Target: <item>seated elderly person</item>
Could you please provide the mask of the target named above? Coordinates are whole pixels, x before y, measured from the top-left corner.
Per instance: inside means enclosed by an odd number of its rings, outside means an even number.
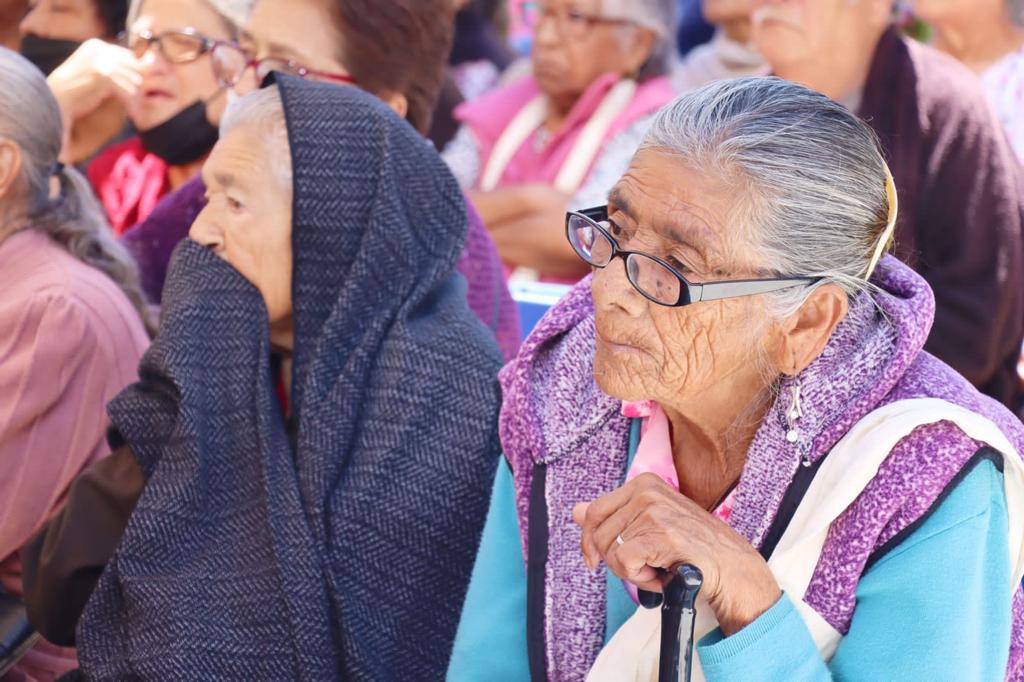
[[[74,133],[96,125],[95,116],[112,103],[123,107],[137,134],[104,149],[88,164],[88,176],[107,213],[114,231],[119,234],[148,216],[161,198],[195,177],[217,139],[217,125],[227,103],[226,89],[216,80],[211,67],[211,50],[215,42],[234,39],[251,2],[235,0],[133,0],[126,47],[95,41],[88,42],[48,78]],[[84,133],[65,150],[65,160],[80,163],[96,149],[81,149],[85,137],[93,137],[93,145],[105,146],[111,141]]]
[[[703,0],[700,4],[705,18],[716,26],[716,31],[710,42],[693,48],[673,71],[673,81],[677,91],[684,92],[724,79],[767,74],[768,68],[760,54],[751,46],[751,0]]]
[[[936,294],[935,326],[925,348],[955,369],[982,391],[1017,411],[1022,401],[1017,366],[1024,330],[1024,201],[1019,164],[976,77],[962,65],[931,48],[900,36],[891,23],[894,0],[815,0],[754,0],[754,41],[777,75],[817,90],[846,105],[870,125],[878,135],[897,182],[903,207],[896,233],[896,255],[922,275]]]
[[[685,96],[661,113],[606,206],[568,215],[567,232],[575,250],[595,271],[543,320],[503,376],[502,444],[505,450],[450,669],[451,680],[584,679],[606,641],[611,643],[590,674],[593,680],[653,680],[657,669],[658,620],[638,612],[620,578],[649,591],[662,589],[658,571],[689,562],[705,573],[697,658],[707,680],[914,679],[1003,679],[1010,659],[1018,672],[1024,658],[1024,517],[1024,426],[1009,412],[922,348],[935,311],[931,290],[920,276],[884,252],[897,215],[895,190],[873,132],[846,109],[818,93],[776,78],[725,81]]]
[[[559,227],[567,207],[582,208],[604,201],[610,188],[628,164],[653,114],[675,95],[667,75],[674,51],[671,33],[676,0],[544,0],[538,4],[532,59],[532,75],[456,109],[456,117],[464,126],[444,152],[446,160],[479,211],[506,264],[530,275],[576,282],[585,272],[565,242]]]
[[[104,405],[136,378],[137,363],[150,342],[143,321],[148,318],[132,258],[115,241],[83,175],[57,163],[63,135],[59,108],[41,73],[26,58],[0,47],[0,89],[6,94],[0,104],[0,283],[0,439],[0,592],[22,594],[21,547],[60,509],[75,475],[110,452],[105,437],[108,422]],[[53,679],[75,666],[75,652],[40,642],[5,680]]]
[[[911,4],[915,15],[927,21],[935,32],[934,46],[959,60],[978,75],[1003,125],[1019,159],[1024,163],[1024,0],[913,0]]]
[[[211,198],[172,262],[160,333],[141,364],[141,382],[125,390],[107,408],[124,446],[115,454],[136,486],[133,500],[104,494],[113,481],[92,474],[74,484],[67,509],[29,549],[27,596],[33,621],[51,639],[71,636],[78,609],[88,599],[76,637],[85,679],[439,679],[444,672],[484,519],[499,448],[497,435],[499,351],[492,337],[466,305],[464,281],[454,271],[467,231],[465,206],[457,185],[433,147],[376,98],[356,90],[281,76],[280,85],[248,96],[226,114],[222,136],[202,172]],[[288,414],[277,397],[271,353],[287,357]]]

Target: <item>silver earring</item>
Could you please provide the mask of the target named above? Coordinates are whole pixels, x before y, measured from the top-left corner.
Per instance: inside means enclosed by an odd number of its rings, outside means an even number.
[[[803,416],[801,400],[801,386],[798,378],[792,386],[792,398],[790,406],[786,412],[787,428],[786,438],[789,443],[795,444],[800,440],[800,435],[798,429],[798,422]],[[805,467],[810,467],[812,463],[809,457],[809,453],[805,453],[801,458],[801,464]]]
[[[792,399],[791,404],[786,413],[788,428],[786,436],[787,441],[791,443],[796,443],[799,439],[799,433],[797,429],[797,422],[803,417],[800,396],[800,384],[798,379],[792,387]]]

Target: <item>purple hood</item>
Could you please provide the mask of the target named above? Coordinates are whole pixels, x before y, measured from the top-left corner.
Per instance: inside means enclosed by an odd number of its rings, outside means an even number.
[[[552,679],[581,681],[596,657],[604,639],[605,581],[603,572],[590,573],[583,564],[579,549],[579,533],[570,516],[574,503],[592,500],[619,486],[626,464],[629,421],[620,415],[621,402],[602,393],[593,380],[594,316],[589,277],[547,314],[500,377],[505,394],[501,420],[502,443],[513,470],[525,555],[529,493],[534,464],[545,464],[549,549],[545,615],[548,667]],[[934,320],[934,298],[925,280],[892,257],[885,257],[874,279],[880,293],[859,296],[819,357],[800,376],[803,415],[796,444],[786,441],[785,399],[775,402],[754,438],[739,485],[730,525],[757,547],[762,543],[801,460],[818,461],[867,413],[893,401],[923,397],[943,398],[993,420],[1020,451],[1024,451],[1024,425],[1004,407],[984,396],[942,362],[922,350]],[[930,510],[959,471],[982,446],[945,421],[919,429],[898,444],[857,502],[834,525],[805,600],[838,630],[846,633],[854,610],[856,585],[872,552]],[[1017,594],[1011,666],[1024,665],[1024,596]],[[788,387],[797,379],[785,379],[779,395],[789,395]]]

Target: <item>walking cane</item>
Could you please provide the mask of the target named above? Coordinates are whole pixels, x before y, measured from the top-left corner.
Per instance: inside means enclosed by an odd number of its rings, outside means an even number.
[[[692,671],[693,642],[696,612],[695,603],[703,581],[703,575],[699,569],[689,564],[684,564],[677,569],[664,589],[663,595],[639,590],[640,603],[648,608],[655,608],[660,601],[662,616],[658,682],[690,682]]]

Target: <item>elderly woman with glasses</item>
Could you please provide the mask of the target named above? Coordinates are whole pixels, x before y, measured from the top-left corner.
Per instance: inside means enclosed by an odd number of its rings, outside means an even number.
[[[125,113],[138,135],[108,147],[88,163],[87,175],[108,214],[113,229],[118,234],[147,217],[160,199],[196,175],[217,138],[217,124],[226,104],[225,92],[211,73],[209,52],[217,40],[232,39],[248,13],[250,0],[137,0],[130,9],[126,47],[90,40],[50,76],[49,80],[77,144],[64,146],[64,161],[82,162],[119,132],[119,126],[106,130],[105,114],[112,107]],[[83,138],[90,138],[93,142],[83,149]]]
[[[505,452],[449,669],[449,679],[657,680],[660,651],[660,612],[636,607],[656,603],[669,575],[685,563],[698,567],[705,578],[697,603],[695,679],[997,679],[1024,672],[1024,463],[1024,426],[1010,413],[924,350],[935,302],[925,280],[887,254],[898,213],[895,186],[872,131],[840,104],[798,85],[766,77],[724,82],[696,91],[661,111],[606,206],[568,214],[567,237],[576,255],[593,270],[537,327],[516,360],[503,370],[502,444]]]
[[[674,51],[673,36],[675,0],[543,0],[535,5],[532,75],[456,109],[456,117],[463,125],[443,154],[457,177],[477,206],[506,264],[531,277],[539,275],[546,279],[577,281],[585,272],[560,235],[558,226],[567,207],[584,208],[600,202],[625,168],[654,112],[670,101],[674,93],[667,75]]]

